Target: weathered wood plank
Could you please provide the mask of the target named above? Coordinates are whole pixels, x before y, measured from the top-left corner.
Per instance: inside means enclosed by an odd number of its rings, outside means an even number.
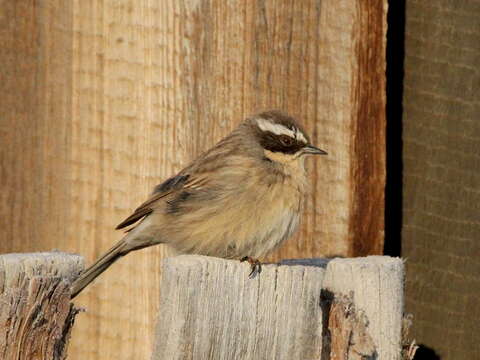
[[[165,259],[162,273],[160,310],[157,323],[156,343],[152,359],[351,359],[372,358],[378,355],[380,359],[399,359],[401,351],[400,341],[403,310],[403,264],[402,260],[385,257],[372,257],[353,259],[336,259],[329,262],[307,260],[305,266],[300,259],[289,265],[264,265],[261,274],[254,279],[247,278],[250,268],[247,264],[215,258],[196,256],[181,256]]]
[[[153,359],[269,359],[312,359],[320,357],[322,332],[321,310],[319,306],[321,286],[325,269],[314,267],[264,265],[261,274],[254,279],[249,279],[250,266],[239,262],[199,256],[180,256],[164,260],[161,290],[161,300],[156,339],[157,339]]]
[[[66,351],[74,319],[78,311],[70,302],[70,294],[69,287],[71,282],[83,268],[83,257],[57,252],[45,253],[17,254],[0,255],[0,358],[8,360],[20,360],[43,359],[61,360],[67,357]]]

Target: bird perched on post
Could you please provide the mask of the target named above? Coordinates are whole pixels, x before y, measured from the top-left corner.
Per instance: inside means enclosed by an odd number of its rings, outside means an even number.
[[[159,244],[169,244],[181,253],[205,255],[233,259],[248,260],[252,265],[252,276],[261,270],[257,259],[267,254],[295,232],[298,226],[304,196],[307,191],[307,176],[304,166],[305,155],[322,155],[327,153],[310,144],[309,138],[301,126],[291,117],[279,111],[267,111],[246,119],[229,135],[212,148],[204,153],[176,175],[155,187],[149,199],[139,206],[131,215],[118,225],[116,229],[128,228],[126,235],[103,256],[81,274],[71,287],[72,298],[117,260],[132,251]]]

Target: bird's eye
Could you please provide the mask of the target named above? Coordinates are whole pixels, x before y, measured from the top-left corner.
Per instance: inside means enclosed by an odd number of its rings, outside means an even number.
[[[294,141],[291,137],[286,135],[282,135],[280,138],[280,141],[283,146],[290,146],[292,145]]]

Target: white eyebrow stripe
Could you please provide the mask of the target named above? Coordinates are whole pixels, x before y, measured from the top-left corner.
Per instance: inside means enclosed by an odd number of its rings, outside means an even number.
[[[271,121],[264,119],[260,118],[256,120],[258,125],[261,130],[265,131],[269,131],[277,135],[286,135],[303,142],[308,143],[307,139],[304,135],[300,130],[296,128],[292,130],[284,126],[284,125],[272,123]]]
[[[257,119],[257,123],[260,129],[264,131],[269,131],[277,135],[286,135],[291,137],[295,139],[296,138],[295,133],[295,132],[280,124],[275,124],[267,120],[263,119],[259,118],[261,119]]]
[[[297,129],[296,128],[297,132],[296,130],[296,136],[297,140],[299,140],[305,143],[309,143],[308,142],[306,138],[302,132]]]

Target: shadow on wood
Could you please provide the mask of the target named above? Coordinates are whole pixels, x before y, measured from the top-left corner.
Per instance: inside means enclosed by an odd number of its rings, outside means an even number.
[[[60,360],[66,358],[66,349],[74,319],[79,310],[73,307],[70,301],[70,284],[83,268],[83,257],[57,252],[49,253],[15,254],[0,255],[0,359],[16,360],[45,359]]]
[[[378,359],[399,359],[401,352],[401,333],[403,310],[403,262],[399,259],[378,256],[365,258],[324,260],[296,260],[288,265],[264,265],[261,274],[254,279],[248,279],[249,266],[238,262],[199,256],[179,256],[164,260],[162,275],[160,308],[153,359]]]

